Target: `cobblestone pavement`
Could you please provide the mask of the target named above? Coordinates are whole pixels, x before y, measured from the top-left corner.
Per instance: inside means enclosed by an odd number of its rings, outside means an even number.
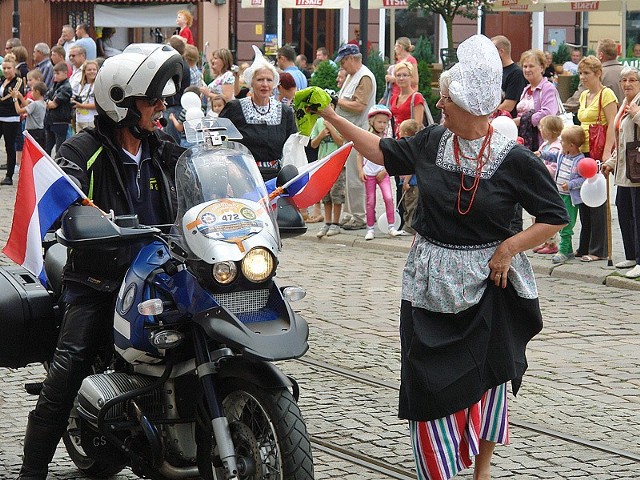
[[[535,425],[640,457],[638,433],[640,421],[640,369],[639,365],[640,317],[635,282],[629,281],[623,289],[601,284],[613,273],[603,265],[566,264],[562,273],[548,270],[549,259],[530,255],[537,273],[545,328],[531,343],[527,354],[530,366],[518,398],[509,397],[511,420],[518,425]],[[318,241],[314,235],[317,226],[302,238],[285,240],[279,272],[281,284],[299,284],[307,289],[308,297],[294,305],[310,323],[310,349],[306,356],[396,384],[399,378],[398,312],[401,270],[410,241],[406,238],[381,238],[365,243],[361,231]],[[289,360],[278,365],[299,380],[301,388],[300,404],[312,436],[366,454],[407,470],[413,468],[406,424],[396,418],[397,391],[355,382],[315,366]],[[496,448],[492,478],[551,479],[640,479],[640,462],[513,425],[510,446]],[[26,416],[36,401],[23,393],[23,382],[41,378],[42,368],[34,366],[18,370],[0,369],[0,479],[14,479],[19,467]],[[313,452],[318,480],[343,478],[382,480],[386,478],[327,454]],[[4,245],[8,234],[15,187],[0,187],[0,245]],[[76,480],[80,478],[61,446],[53,462],[50,478],[57,480]],[[121,480],[137,478],[127,471],[112,478]],[[470,471],[465,471],[459,478],[472,479]]]

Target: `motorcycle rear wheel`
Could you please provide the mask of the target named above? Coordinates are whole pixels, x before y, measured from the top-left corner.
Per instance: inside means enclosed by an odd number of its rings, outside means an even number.
[[[263,389],[238,381],[232,381],[223,388],[223,409],[228,420],[237,457],[248,459],[249,468],[256,471],[238,475],[240,480],[313,480],[314,476],[311,447],[306,427],[298,406],[290,392],[285,388]],[[198,464],[203,480],[221,480],[225,478],[224,471],[216,457],[215,437],[209,432],[198,445]]]

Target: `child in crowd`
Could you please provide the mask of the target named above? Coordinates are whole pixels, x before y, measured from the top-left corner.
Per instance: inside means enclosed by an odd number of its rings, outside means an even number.
[[[560,135],[563,129],[563,123],[560,117],[552,115],[548,115],[541,119],[538,127],[544,142],[540,145],[539,150],[543,152],[553,153],[557,153],[561,151]],[[537,247],[533,248],[533,253],[548,254],[554,254],[558,252],[558,235],[556,234]],[[552,177],[555,178],[557,163],[554,161],[544,161],[544,162]]]
[[[547,152],[556,153],[561,151],[560,135],[564,126],[560,117],[553,115],[544,116],[540,121],[538,127],[544,142],[540,145],[539,150]],[[555,176],[556,166],[556,162],[545,162],[552,176]]]
[[[360,180],[365,183],[366,205],[366,220],[368,229],[365,235],[365,240],[371,240],[375,238],[374,227],[376,219],[375,213],[376,197],[376,184],[380,187],[385,206],[387,220],[389,227],[389,234],[395,236],[397,231],[394,226],[395,220],[395,211],[390,179],[388,174],[384,167],[369,161],[358,153],[358,159],[357,164]],[[390,110],[384,105],[374,105],[368,112],[369,123],[371,132],[383,138],[388,129],[392,114]]]
[[[26,115],[25,129],[29,132],[35,141],[43,148],[46,142],[44,124],[46,109],[44,98],[48,90],[45,83],[41,81],[31,82],[29,96],[32,98],[27,98],[20,93],[17,89],[12,92],[12,96],[17,100],[14,104],[17,113],[21,115]]]
[[[47,110],[45,118],[45,127],[46,141],[45,150],[50,156],[54,145],[56,148],[56,153],[67,137],[67,132],[71,123],[72,111],[71,103],[72,93],[72,89],[67,76],[67,69],[66,64],[60,63],[54,66],[54,85],[47,93],[45,100]]]
[[[580,189],[585,180],[578,172],[577,164],[585,157],[580,151],[580,147],[585,141],[584,130],[579,126],[568,126],[563,129],[560,138],[562,150],[556,153],[540,151],[535,153],[545,161],[554,161],[557,165],[555,180],[569,215],[569,223],[560,230],[560,242],[559,251],[552,258],[553,264],[561,264],[574,257],[572,242],[573,229],[575,225],[578,211],[578,205],[582,203]]]
[[[402,201],[404,208],[404,229],[394,232],[398,235],[411,234],[416,234],[415,230],[411,227],[415,214],[419,196],[417,185],[416,174],[402,176]],[[399,138],[409,137],[414,135],[422,128],[415,119],[407,119],[402,122],[398,129],[398,134]]]
[[[325,225],[318,231],[316,236],[319,238],[326,236],[333,236],[340,233],[339,221],[346,194],[346,168],[343,168],[338,178],[331,189],[323,199]],[[313,128],[310,136],[311,140],[310,143],[311,147],[318,149],[318,158],[323,158],[338,149],[344,142],[343,138],[333,125],[319,117]]]
[[[177,11],[176,23],[179,29],[178,35],[185,39],[185,43],[189,45],[195,45],[195,43],[192,32],[190,28],[193,22],[193,17],[190,11],[185,9]]]
[[[211,98],[211,112],[209,115],[213,117],[218,117],[220,113],[224,108],[226,104],[225,98],[221,95],[217,95]]]

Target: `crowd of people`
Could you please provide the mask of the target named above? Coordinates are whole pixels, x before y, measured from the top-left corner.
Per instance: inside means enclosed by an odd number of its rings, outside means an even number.
[[[511,59],[511,44],[505,36],[497,36],[492,39],[499,52],[503,67],[502,88],[503,99],[495,115],[512,117],[517,128],[519,141],[544,160],[569,213],[569,222],[560,232],[559,238],[550,238],[533,249],[535,253],[552,256],[552,263],[557,265],[575,259],[585,262],[601,261],[610,257],[607,234],[607,202],[597,206],[587,205],[581,197],[581,188],[586,179],[579,174],[578,164],[583,157],[597,160],[604,175],[614,174],[614,182],[617,187],[616,204],[622,213],[619,219],[623,240],[625,260],[616,263],[616,268],[629,269],[623,274],[629,278],[640,278],[640,244],[639,227],[635,219],[640,214],[634,196],[639,183],[634,183],[626,174],[626,144],[633,141],[636,121],[632,112],[637,108],[636,89],[632,88],[639,71],[634,67],[624,67],[617,58],[617,45],[612,39],[603,39],[598,42],[594,55],[583,56],[579,49],[573,49],[570,60],[563,65],[561,70],[579,75],[580,84],[574,95],[562,103],[554,82],[555,70],[549,53],[534,49],[524,52],[518,64]],[[573,229],[579,217],[581,228],[577,248],[572,243]],[[574,113],[567,123],[565,111]],[[521,217],[521,210],[516,209],[516,217]]]

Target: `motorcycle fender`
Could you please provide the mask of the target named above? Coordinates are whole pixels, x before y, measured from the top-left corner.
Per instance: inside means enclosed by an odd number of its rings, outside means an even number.
[[[292,388],[293,384],[277,367],[270,363],[241,357],[230,357],[221,361],[219,365],[219,369],[216,376],[218,381],[222,382],[227,379],[236,378],[246,381],[259,387],[264,389],[277,388]]]

